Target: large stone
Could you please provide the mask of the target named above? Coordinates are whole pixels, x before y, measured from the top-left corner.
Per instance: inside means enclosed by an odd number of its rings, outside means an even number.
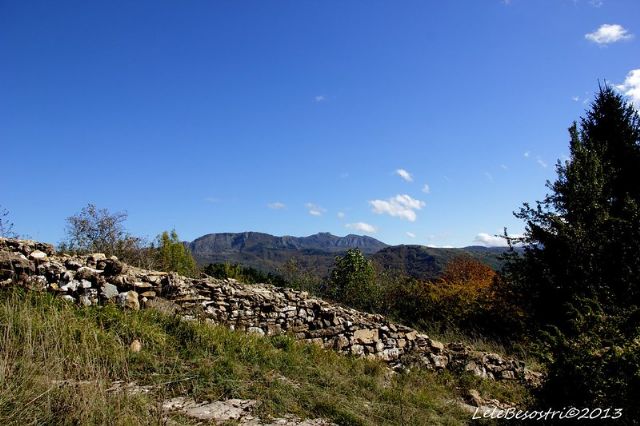
[[[81,267],[76,271],[75,276],[76,279],[82,279],[86,280],[91,281],[95,280],[96,276],[103,272],[89,267]]]
[[[3,251],[0,254],[0,279],[13,278],[15,274],[20,274],[18,273],[33,271],[33,266],[24,255],[20,254]]]
[[[445,355],[440,355],[430,354],[431,361],[433,362],[433,366],[437,369],[443,369],[447,367],[448,363],[448,359]]]
[[[259,327],[249,327],[247,330],[248,333],[254,334],[262,336],[266,335],[263,329]]]
[[[128,309],[135,310],[140,310],[140,303],[138,297],[138,293],[134,291],[129,291],[127,292],[123,292],[118,295],[118,304],[123,307]]]
[[[89,261],[90,260],[96,261],[104,260],[106,259],[106,255],[102,253],[93,253],[88,256]]]
[[[248,400],[233,399],[222,401],[196,403],[194,399],[183,397],[177,397],[163,403],[163,409],[167,411],[182,411],[186,416],[201,420],[208,421],[212,421],[217,424],[222,423],[226,423],[230,421],[253,420],[252,417],[246,418],[258,401]]]
[[[470,361],[465,365],[464,370],[470,372],[474,375],[478,377],[485,378],[487,377],[487,373],[485,367],[479,364],[474,361]]]
[[[354,339],[359,343],[364,344],[368,344],[376,342],[379,338],[379,334],[378,329],[359,329],[354,332]]]
[[[107,299],[108,300],[110,300],[118,296],[119,292],[117,286],[114,285],[109,283],[105,283],[102,287],[101,290],[101,295]]]
[[[515,379],[515,375],[513,371],[509,370],[503,370],[500,374],[500,376],[499,377],[504,380],[513,380]]]
[[[119,260],[111,258],[99,263],[100,265],[104,264],[103,269],[105,276],[115,276],[122,273],[124,269],[124,265]]]
[[[29,254],[29,259],[38,261],[43,260],[47,258],[47,254],[42,251],[38,250],[35,250]]]
[[[429,345],[435,354],[436,353],[440,353],[444,351],[444,344],[438,341],[433,340],[429,340]]]

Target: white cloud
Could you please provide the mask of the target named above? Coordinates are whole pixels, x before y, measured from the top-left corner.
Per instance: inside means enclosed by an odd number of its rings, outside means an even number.
[[[309,214],[315,216],[320,216],[327,211],[326,210],[326,209],[312,203],[306,203],[305,206],[308,210]]]
[[[485,170],[484,175],[490,182],[494,182],[494,178],[493,178],[492,174],[486,171]]]
[[[422,189],[422,192],[428,194],[430,193],[430,186],[426,183],[425,183]]]
[[[632,39],[633,35],[620,25],[616,24],[603,24],[595,31],[591,33],[585,34],[585,38],[590,41],[599,44],[604,45],[624,40]]]
[[[413,222],[417,219],[416,211],[421,209],[425,206],[424,202],[413,198],[405,194],[403,195],[397,195],[386,200],[372,200],[368,203],[373,207],[372,212],[379,214],[387,214],[394,217],[398,217]]]
[[[501,236],[491,235],[487,233],[480,233],[476,235],[473,241],[474,243],[488,247],[507,247],[508,245],[507,240]],[[522,234],[509,234],[509,238],[522,238]]]
[[[314,97],[314,102],[319,103],[319,102],[323,102],[327,100],[327,97],[324,95],[318,95]]]
[[[417,236],[414,233],[410,232],[406,232],[406,235],[411,238],[415,238]]]
[[[574,102],[578,102],[580,99],[580,97],[578,96],[574,96],[571,98]]]
[[[528,158],[530,155],[530,151],[525,151],[527,152],[523,152],[525,153],[523,154],[525,158]]]
[[[337,217],[340,219],[343,219],[345,217],[345,213],[340,211],[340,212],[337,213]]]
[[[493,235],[486,233],[480,233],[476,235],[473,241],[481,245],[489,247],[503,247],[508,245],[504,238]]]
[[[368,233],[372,234],[377,232],[377,228],[372,225],[362,222],[356,222],[358,223],[354,223],[346,224],[345,227],[352,229],[359,232]]]
[[[589,4],[593,7],[598,8],[599,8],[605,3],[601,0],[590,0]]]
[[[282,209],[283,209],[287,206],[283,203],[279,202],[272,202],[274,203],[269,203],[267,206],[271,209],[277,210]]]
[[[413,179],[410,173],[404,169],[397,169],[395,173],[398,175],[403,179],[408,182],[412,182],[414,180]]]
[[[504,164],[502,164],[500,165],[501,169],[506,170],[508,170],[508,166]]]
[[[547,163],[539,157],[537,157],[536,162],[543,168],[547,168]]]
[[[639,109],[640,107],[640,69],[634,69],[628,73],[623,84],[617,85],[616,88],[623,92]]]

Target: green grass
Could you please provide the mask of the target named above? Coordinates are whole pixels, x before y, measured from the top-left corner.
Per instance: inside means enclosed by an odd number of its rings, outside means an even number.
[[[292,414],[302,418],[322,417],[343,425],[457,425],[469,422],[470,416],[449,401],[464,393],[464,386],[472,386],[489,396],[524,403],[529,395],[517,384],[486,383],[469,377],[435,373],[416,369],[409,373],[391,375],[383,363],[339,355],[312,345],[299,343],[286,336],[257,337],[196,321],[187,321],[152,310],[125,312],[113,306],[79,308],[46,294],[28,293],[17,290],[0,291],[0,421],[3,425],[56,424],[164,424],[163,414],[159,407],[164,400],[176,396],[190,396],[198,401],[234,398],[256,399],[260,401],[256,414],[264,418]],[[115,380],[157,386],[153,393],[133,395],[127,392],[107,392]],[[142,342],[143,350],[136,354],[128,349],[134,338]],[[172,421],[189,424],[189,419],[173,413]],[[59,384],[63,380],[70,381],[70,385]]]

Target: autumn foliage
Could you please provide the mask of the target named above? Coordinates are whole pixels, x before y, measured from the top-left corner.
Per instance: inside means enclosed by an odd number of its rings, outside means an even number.
[[[445,266],[442,276],[436,281],[420,281],[413,279],[405,279],[387,286],[386,299],[390,301],[390,309],[395,316],[402,320],[418,326],[425,326],[445,329],[454,328],[475,328],[478,324],[488,322],[483,318],[489,316],[488,312],[495,308],[495,292],[496,272],[486,265],[468,256],[461,256],[453,259]]]

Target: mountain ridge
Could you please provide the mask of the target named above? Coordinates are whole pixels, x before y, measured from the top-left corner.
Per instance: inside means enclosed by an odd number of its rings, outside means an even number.
[[[349,249],[356,248],[360,250],[382,269],[396,271],[420,279],[433,279],[439,276],[447,262],[457,256],[469,255],[497,270],[502,266],[498,256],[507,249],[478,246],[472,246],[461,248],[437,248],[419,245],[389,245],[369,236],[350,234],[342,237],[326,232],[322,232],[303,237],[286,236],[275,236],[267,233],[247,231],[238,233],[214,233],[206,234],[186,244],[199,264],[204,265],[211,263],[236,263],[268,272],[279,272],[286,262],[294,257],[299,266],[319,277],[325,276],[333,265],[336,256]]]

